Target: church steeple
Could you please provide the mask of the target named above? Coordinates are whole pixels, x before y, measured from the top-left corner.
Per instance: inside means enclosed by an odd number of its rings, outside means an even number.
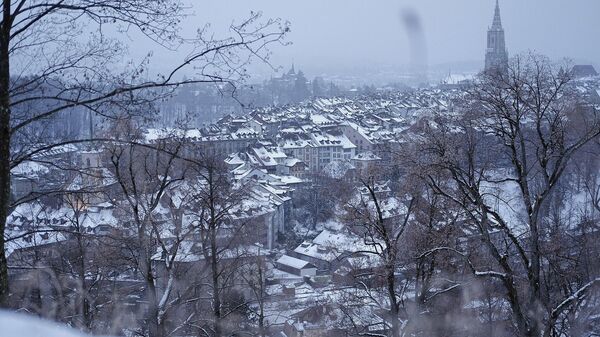
[[[495,70],[499,70],[503,72],[508,68],[508,53],[505,44],[505,35],[501,20],[499,1],[496,0],[496,3],[494,17],[492,25],[488,30],[487,37],[487,44],[485,66],[485,71]]]
[[[496,0],[496,4],[494,18],[493,20],[492,29],[502,29],[501,15],[500,12],[499,0]]]

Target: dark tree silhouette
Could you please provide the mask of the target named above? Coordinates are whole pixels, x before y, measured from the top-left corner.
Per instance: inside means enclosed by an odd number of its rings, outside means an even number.
[[[248,19],[231,25],[229,37],[215,38],[206,27],[199,29],[197,38],[185,39],[178,35],[178,25],[186,13],[186,9],[179,0],[154,1],[136,0],[5,0],[2,4],[2,17],[0,23],[0,306],[6,306],[9,289],[4,237],[7,216],[12,205],[10,197],[10,171],[21,163],[58,146],[84,142],[90,139],[73,138],[53,140],[40,131],[45,121],[77,108],[84,113],[91,112],[105,118],[124,118],[148,109],[154,101],[163,97],[176,87],[190,83],[235,83],[246,78],[246,66],[253,60],[269,62],[269,45],[282,43],[289,26],[279,20],[261,20],[261,13],[252,13]],[[118,38],[136,31],[161,48],[174,49],[191,44],[192,52],[182,59],[173,63],[171,72],[154,77],[146,75],[149,58],[139,63],[122,67],[126,54]],[[185,73],[195,75],[192,79],[179,80]],[[78,38],[82,33],[90,36],[84,43]],[[115,31],[114,36],[105,35],[106,30]]]

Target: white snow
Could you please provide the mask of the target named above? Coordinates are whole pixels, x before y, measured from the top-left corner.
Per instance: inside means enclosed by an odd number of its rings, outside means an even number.
[[[31,316],[7,311],[0,311],[0,335],[8,337],[16,336],[21,337],[85,337],[90,335],[84,334],[74,329],[72,329],[62,324],[41,319],[35,316]]]
[[[35,178],[42,174],[45,174],[49,172],[48,167],[37,162],[29,161],[24,161],[15,167],[11,170],[11,174],[15,175],[19,177]]]
[[[277,263],[291,267],[298,270],[302,269],[306,267],[311,267],[315,268],[309,262],[299,259],[286,255],[282,255],[277,261]]]

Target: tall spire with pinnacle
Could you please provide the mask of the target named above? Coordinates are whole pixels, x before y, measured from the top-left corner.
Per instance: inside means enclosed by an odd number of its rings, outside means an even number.
[[[499,0],[496,0],[496,4],[494,17],[492,27],[492,29],[502,29],[502,25],[500,11]]]
[[[508,66],[508,53],[505,44],[505,35],[501,20],[499,1],[496,0],[496,4],[493,22],[491,27],[488,29],[487,38],[487,44],[485,66],[486,71],[496,70],[497,71],[505,71]]]

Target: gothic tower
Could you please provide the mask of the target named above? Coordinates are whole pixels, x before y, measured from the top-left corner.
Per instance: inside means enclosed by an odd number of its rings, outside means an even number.
[[[505,36],[501,20],[499,2],[496,0],[495,14],[492,25],[488,30],[487,35],[487,47],[485,61],[485,71],[489,71],[493,70],[506,71],[508,67],[508,53],[505,44]]]

